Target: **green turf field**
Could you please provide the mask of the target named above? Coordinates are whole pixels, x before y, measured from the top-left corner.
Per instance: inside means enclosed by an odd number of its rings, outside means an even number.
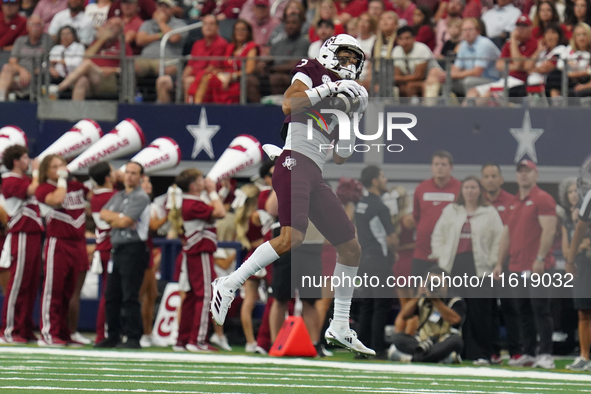
[[[237,352],[211,355],[180,353],[166,351],[96,351],[89,347],[82,349],[42,349],[34,347],[4,347],[0,348],[0,393],[134,393],[321,393],[507,393],[591,393],[591,373],[567,373],[563,370],[549,371],[493,367],[449,366],[409,365],[372,361],[355,361],[350,353],[339,353],[329,360],[275,358],[259,356],[246,356]],[[567,360],[557,362],[562,369]]]

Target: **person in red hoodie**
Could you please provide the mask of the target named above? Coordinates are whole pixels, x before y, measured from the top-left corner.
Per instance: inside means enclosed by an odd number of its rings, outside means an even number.
[[[431,253],[431,236],[434,228],[445,206],[455,201],[458,194],[460,192],[461,182],[452,176],[453,164],[453,157],[449,152],[441,150],[433,153],[431,161],[431,170],[433,177],[420,183],[415,190],[414,197],[413,214],[416,224],[416,245],[412,265],[412,275],[424,276],[432,267],[437,266],[437,262],[428,258]]]

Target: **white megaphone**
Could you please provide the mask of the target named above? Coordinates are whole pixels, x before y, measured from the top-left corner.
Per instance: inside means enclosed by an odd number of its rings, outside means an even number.
[[[211,179],[217,183],[222,180],[231,177],[237,173],[245,170],[260,163],[263,157],[263,153],[261,145],[257,139],[252,136],[243,134],[236,137],[214,165],[206,177]]]
[[[145,138],[143,132],[138,124],[132,119],[126,119],[119,123],[112,131],[105,135],[79,156],[67,165],[67,170],[71,173],[87,168],[97,163],[110,160],[134,153],[140,149],[145,145]]]
[[[42,152],[38,157],[39,161],[43,160],[44,157],[51,154],[56,154],[63,157],[66,161],[79,155],[100,139],[103,135],[101,127],[93,120],[85,119],[78,122],[68,131]]]
[[[6,126],[1,128],[0,129],[0,164],[3,157],[4,152],[7,147],[14,145],[19,145],[27,147],[27,139],[25,134],[23,130],[16,126]]]
[[[130,160],[138,163],[142,165],[146,174],[152,173],[156,171],[171,168],[177,166],[181,160],[181,153],[179,145],[172,138],[166,137],[159,137],[132,158]],[[124,165],[119,169],[124,173],[126,165]]]

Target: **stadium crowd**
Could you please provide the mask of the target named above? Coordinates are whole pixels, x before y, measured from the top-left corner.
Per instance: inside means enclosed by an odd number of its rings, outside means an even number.
[[[278,236],[277,199],[273,186],[274,161],[263,162],[255,179],[239,185],[237,180],[225,180],[217,185],[195,168],[183,170],[165,195],[153,198],[151,181],[139,163],[128,162],[123,173],[104,161],[89,168],[89,181],[82,183],[70,176],[60,155],[47,155],[41,162],[29,159],[27,148],[15,145],[5,150],[0,221],[3,227],[0,284],[4,299],[0,332],[0,343],[17,345],[32,342],[45,347],[81,346],[92,341],[77,331],[81,292],[88,270],[102,276],[101,298],[97,318],[95,348],[137,348],[153,346],[152,326],[162,252],[152,241],[153,235],[181,240],[183,247],[176,260],[174,280],[178,282],[181,295],[175,351],[210,352],[219,349],[232,351],[223,327],[212,324],[209,309],[212,279],[230,274],[239,264],[236,249],[218,248],[218,242],[238,241],[246,253],[245,260],[264,242]],[[580,355],[567,369],[590,370],[591,305],[585,289],[589,280],[589,231],[591,191],[581,200],[575,179],[568,178],[559,187],[559,204],[537,185],[538,167],[530,160],[521,160],[516,167],[517,195],[503,191],[504,180],[498,165],[484,162],[481,174],[460,180],[453,177],[453,157],[447,151],[436,151],[431,160],[432,177],[420,183],[411,194],[402,187],[389,187],[385,173],[377,166],[367,166],[357,179],[341,179],[335,193],[355,225],[361,249],[359,276],[424,277],[428,282],[443,277],[515,275],[525,282],[513,287],[482,286],[478,291],[465,285],[433,289],[427,284],[383,288],[362,286],[356,290],[352,318],[361,340],[376,350],[375,358],[403,362],[461,362],[463,357],[477,365],[501,364],[500,327],[504,321],[509,366],[554,368],[551,289],[529,283],[523,274],[557,273],[554,250],[562,250],[568,273],[576,273],[573,297],[579,320]],[[246,352],[266,354],[276,340],[287,314],[301,314],[319,357],[332,355],[321,339],[334,298],[328,283],[305,292],[296,275],[331,275],[336,263],[336,251],[311,223],[302,246],[247,279],[228,313],[227,326],[240,320],[246,342]],[[34,334],[33,307],[39,291],[41,302],[40,338]],[[266,305],[258,329],[252,317],[256,302]],[[387,339],[385,330],[391,324],[395,333]],[[295,295],[294,284],[300,283],[301,298]]]
[[[48,58],[50,81],[44,94],[54,99],[117,98],[123,56],[134,56],[133,69],[140,88],[152,91],[157,102],[169,103],[177,85],[185,102],[230,104],[240,102],[241,79],[245,73],[248,102],[257,103],[265,96],[282,94],[290,83],[290,72],[299,59],[316,56],[323,41],[336,34],[347,33],[358,39],[369,60],[362,76],[362,82],[368,89],[373,78],[380,78],[380,61],[393,62],[392,92],[380,92],[382,96],[419,97],[438,97],[446,80],[450,78],[452,94],[468,97],[466,105],[488,103],[488,97],[500,95],[506,86],[512,98],[543,93],[560,104],[565,72],[568,96],[591,97],[591,4],[585,0],[420,0],[222,0],[178,1],[166,0],[2,0],[0,15],[0,53],[5,52],[0,79],[0,101],[28,95],[31,84],[39,83],[44,60]],[[165,45],[164,75],[159,75],[160,44],[166,32],[199,21],[204,24],[199,30],[172,35]],[[184,55],[193,56],[186,65],[179,58]]]

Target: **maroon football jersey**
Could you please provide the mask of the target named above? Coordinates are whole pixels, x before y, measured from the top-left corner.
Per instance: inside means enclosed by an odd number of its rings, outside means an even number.
[[[342,79],[339,75],[327,69],[323,66],[315,59],[302,59],[294,68],[291,72],[294,77],[296,77],[307,85],[310,89],[329,82],[335,82]],[[284,123],[297,122],[306,124],[311,117],[307,114],[308,110],[301,113],[292,115],[288,115],[285,119]],[[315,129],[321,131],[330,139],[334,139],[333,133],[330,135],[326,134],[324,128],[316,122],[311,123]],[[326,103],[320,107],[327,108]]]
[[[100,219],[100,212],[103,207],[117,191],[112,189],[104,188],[93,190],[93,195],[90,201],[91,208],[93,219],[96,225],[95,233],[96,241],[96,250],[103,251],[107,251],[111,250],[110,233],[111,228],[108,223]]]
[[[67,193],[62,205],[58,206],[50,206],[45,204],[45,200],[48,195],[57,189],[57,183],[49,180],[37,188],[35,195],[40,205],[41,215],[45,218],[47,237],[54,237],[64,239],[85,239],[85,225],[86,217],[85,213],[86,197],[88,190],[83,184],[77,181],[68,181],[67,186]]]
[[[7,228],[9,233],[23,232],[26,233],[38,233],[43,231],[43,225],[40,216],[40,211],[37,199],[33,196],[27,196],[27,189],[31,183],[30,179],[26,176],[10,172],[2,175],[2,193],[4,197],[6,211],[9,217]]]
[[[217,233],[214,220],[212,217],[213,207],[204,202],[200,197],[186,194],[183,194],[182,216],[183,220],[184,235],[186,239],[186,243],[183,249],[187,254],[196,254],[209,252],[214,253],[217,248]]]

